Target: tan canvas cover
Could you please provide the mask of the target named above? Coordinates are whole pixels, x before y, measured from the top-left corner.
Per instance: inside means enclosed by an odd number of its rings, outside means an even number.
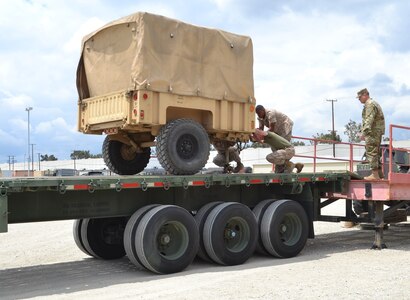
[[[253,75],[253,55],[252,42],[250,38],[219,30],[200,27],[191,25],[172,19],[147,13],[136,13],[110,23],[83,39],[82,52],[77,71],[77,87],[80,99],[88,98],[122,90],[134,90],[145,88],[160,92],[170,92],[183,95],[196,95],[216,99],[224,99],[243,102],[254,96]]]

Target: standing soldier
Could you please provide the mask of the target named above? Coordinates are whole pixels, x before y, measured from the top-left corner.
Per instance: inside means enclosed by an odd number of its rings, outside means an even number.
[[[362,113],[362,135],[361,139],[365,141],[365,148],[367,160],[369,161],[372,171],[371,175],[363,178],[366,180],[376,180],[380,179],[379,172],[381,173],[381,166],[380,162],[381,152],[380,146],[382,137],[385,131],[385,121],[383,112],[379,104],[371,98],[369,96],[369,91],[365,88],[357,92],[357,97],[364,106]]]
[[[218,153],[213,160],[213,163],[218,166],[224,168],[224,173],[227,173],[229,170],[229,162],[234,161],[236,162],[237,166],[233,169],[233,173],[245,173],[244,165],[242,164],[238,149],[234,147],[235,143],[224,140],[215,139],[213,142],[213,146],[214,146]],[[228,158],[227,156],[228,153]]]
[[[274,109],[266,109],[261,105],[256,105],[255,111],[258,117],[259,125],[259,129],[263,130],[265,126],[268,128],[268,131],[275,133],[289,142],[291,141],[292,135],[293,121],[285,114]],[[297,173],[301,172],[304,166],[302,163],[298,163],[294,164],[288,160],[286,160],[284,165],[286,169],[291,169],[291,171],[294,167],[297,169]],[[275,172],[282,174],[283,170],[280,166],[278,169],[275,165]]]

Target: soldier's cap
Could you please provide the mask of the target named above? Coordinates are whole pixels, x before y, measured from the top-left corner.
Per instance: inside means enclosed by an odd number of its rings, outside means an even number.
[[[368,92],[367,88],[363,88],[365,89],[361,89],[361,90],[357,92],[357,97],[355,98],[360,98],[361,95],[365,94],[369,94],[369,90]]]

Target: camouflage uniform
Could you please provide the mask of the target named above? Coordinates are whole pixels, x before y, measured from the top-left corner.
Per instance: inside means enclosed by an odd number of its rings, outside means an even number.
[[[272,132],[268,132],[268,135],[264,139],[264,143],[265,143],[271,146],[272,153],[268,154],[265,159],[271,163],[277,165],[284,165],[286,161],[290,160],[295,154],[295,149],[289,141],[277,134]]]
[[[228,156],[229,162],[235,161],[237,164],[241,165],[241,160],[239,155],[239,151],[234,146],[233,148],[234,142],[230,142],[222,140],[215,140],[214,139],[213,144],[218,153],[213,160],[214,164],[220,167],[225,167],[226,163],[227,165],[226,158],[226,150],[228,150]]]
[[[271,123],[275,123],[274,132],[288,141],[292,140],[291,139],[292,133],[293,121],[286,115],[274,109],[265,109],[265,118],[262,118],[264,119],[258,117],[260,127],[263,125],[269,128]]]
[[[372,170],[380,169],[380,163],[381,151],[380,147],[382,136],[385,131],[385,121],[383,112],[380,106],[377,102],[370,98],[365,102],[362,114],[362,132],[365,139],[366,157],[369,162]]]

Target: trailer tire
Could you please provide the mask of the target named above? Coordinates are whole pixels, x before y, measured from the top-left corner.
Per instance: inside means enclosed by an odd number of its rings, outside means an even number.
[[[278,200],[269,205],[263,216],[261,226],[261,236],[264,247],[273,256],[281,258],[287,258],[297,256],[304,247],[307,241],[309,224],[306,213],[302,206],[297,202],[292,200]]]
[[[83,219],[81,226],[81,238],[85,249],[92,257],[103,259],[117,259],[125,256],[125,251],[123,241],[123,234],[126,223],[126,219],[122,217],[115,217],[111,218],[103,218]]]
[[[204,227],[204,243],[207,253],[212,260],[217,263],[223,265],[236,265],[241,264],[248,260],[254,253],[257,241],[258,231],[257,221],[254,214],[248,207],[240,203],[232,202],[219,204],[212,210],[206,220]]]
[[[84,246],[81,236],[81,228],[83,220],[84,219],[76,219],[78,220],[74,220],[73,227],[73,234],[74,240],[78,248],[83,252],[89,256],[92,256],[86,249]]]
[[[124,233],[124,246],[126,254],[129,259],[137,268],[142,270],[145,269],[138,257],[136,249],[136,241],[135,236],[138,225],[144,215],[149,211],[155,207],[159,206],[159,204],[148,205],[143,207],[139,209],[131,216],[126,225]]]
[[[259,232],[261,232],[261,225],[263,216],[265,212],[269,205],[273,203],[276,200],[272,199],[269,199],[259,202],[252,210],[255,215],[258,225]],[[260,234],[259,233],[256,247],[256,251],[258,254],[265,255],[270,255],[266,250],[263,244],[262,239]]]
[[[143,148],[143,152],[139,153],[127,151],[131,147],[119,141],[111,140],[108,135],[104,140],[102,150],[104,162],[111,171],[119,175],[133,175],[139,173],[145,169],[148,164],[150,158],[151,150],[150,148]]]
[[[210,149],[210,144],[208,135],[203,126],[195,121],[188,119],[178,119],[169,122],[164,126],[161,129],[157,137],[157,156],[159,161],[162,166],[168,173],[176,175],[189,175],[194,174],[201,170],[208,160]]]
[[[198,228],[196,222],[191,214],[183,208],[173,205],[161,205],[150,210],[143,216],[137,228],[135,240],[140,242],[135,244],[139,260],[147,269],[160,274],[166,274],[178,272],[183,270],[192,262],[196,255],[198,250],[199,240]]]
[[[212,260],[207,253],[206,250],[204,243],[203,237],[204,225],[209,214],[216,206],[222,203],[222,202],[218,201],[220,202],[212,202],[205,205],[201,207],[195,216],[195,219],[197,223],[199,231],[199,247],[198,251],[197,256],[203,260],[208,262],[212,262]]]
[[[361,216],[359,215],[365,212],[368,212],[369,208],[368,207],[368,203],[367,201],[363,201],[353,200],[353,209],[356,214],[356,215]]]

